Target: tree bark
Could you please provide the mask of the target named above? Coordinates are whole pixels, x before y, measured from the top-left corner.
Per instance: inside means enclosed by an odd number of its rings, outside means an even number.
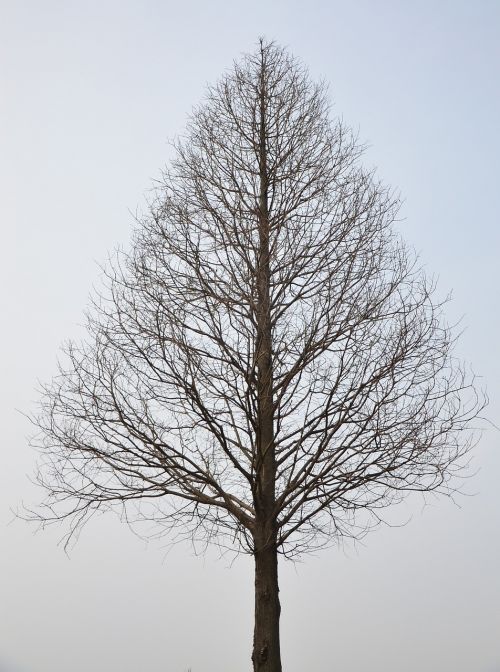
[[[273,378],[271,314],[270,307],[270,273],[268,183],[266,128],[266,67],[264,50],[261,49],[259,161],[260,184],[259,205],[259,257],[257,267],[258,312],[257,317],[257,378],[258,414],[256,474],[254,501],[256,516],[254,535],[255,581],[255,624],[252,660],[255,672],[281,672],[279,625],[280,614],[275,499],[276,467],[274,432]]]
[[[279,598],[278,573],[278,559],[275,538],[269,543],[257,548],[254,555],[255,561],[255,623],[252,660],[254,672],[281,672],[279,621],[281,608]]]

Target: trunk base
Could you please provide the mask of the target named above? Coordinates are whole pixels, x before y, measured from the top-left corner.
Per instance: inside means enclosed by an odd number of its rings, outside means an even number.
[[[255,623],[252,658],[254,672],[282,672],[280,649],[279,618],[281,610],[279,598],[277,549],[274,545],[255,552]]]

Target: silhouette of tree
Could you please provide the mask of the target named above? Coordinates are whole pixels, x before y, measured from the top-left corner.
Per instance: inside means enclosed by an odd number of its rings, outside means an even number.
[[[441,303],[432,300],[434,288],[392,228],[398,209],[398,200],[358,163],[362,149],[340,119],[331,122],[324,87],[310,82],[305,68],[275,44],[261,41],[256,52],[245,57],[208,92],[205,102],[192,114],[185,138],[176,143],[176,156],[137,230],[131,252],[118,254],[107,270],[107,284],[89,311],[87,339],[80,345],[70,343],[59,375],[44,391],[36,441],[42,455],[37,478],[49,494],[37,516],[44,521],[68,519],[70,537],[95,511],[120,506],[131,519],[148,518],[180,534],[252,554],[255,560],[255,628],[252,660],[255,672],[280,672],[278,554],[293,557],[341,537],[361,534],[379,519],[379,511],[411,491],[449,491],[452,473],[461,466],[473,439],[468,427],[483,403],[452,352],[454,336],[443,320]]]

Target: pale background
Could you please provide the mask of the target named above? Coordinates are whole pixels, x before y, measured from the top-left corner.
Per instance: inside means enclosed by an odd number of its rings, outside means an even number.
[[[499,315],[500,1],[367,1],[230,1],[80,0],[1,0],[0,5],[0,290],[1,294],[0,661],[1,672],[186,672],[236,672],[250,670],[253,578],[251,560],[218,560],[215,552],[197,559],[189,546],[177,546],[167,555],[165,543],[143,544],[112,516],[93,521],[68,559],[57,543],[61,528],[34,535],[32,527],[12,519],[10,508],[39,498],[28,480],[36,456],[27,446],[28,422],[14,409],[31,410],[37,382],[53,376],[59,343],[77,335],[91,286],[99,280],[97,265],[115,245],[128,243],[133,212],[170,154],[166,140],[182,130],[188,111],[240,52],[251,50],[260,34],[286,45],[309,66],[313,76],[330,82],[335,109],[371,145],[365,160],[405,196],[400,227],[407,241],[418,249],[427,268],[439,275],[440,292],[455,291],[449,319],[465,316],[460,352],[487,384],[491,402],[487,416],[500,425]],[[285,672],[494,672],[500,669],[500,433],[488,428],[474,455],[475,476],[465,488],[476,496],[459,499],[460,509],[449,501],[413,502],[390,515],[398,521],[413,517],[406,527],[380,529],[359,546],[328,550],[297,565],[281,565],[282,639]]]

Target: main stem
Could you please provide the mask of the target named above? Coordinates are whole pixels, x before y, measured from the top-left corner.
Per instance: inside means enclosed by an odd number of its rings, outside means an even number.
[[[257,329],[258,427],[257,433],[256,478],[254,495],[255,511],[254,546],[255,572],[255,623],[252,659],[254,672],[281,672],[279,625],[280,611],[278,578],[277,527],[275,504],[276,463],[274,435],[273,378],[271,314],[270,307],[270,285],[268,179],[266,140],[266,109],[265,52],[262,48],[262,58],[260,88],[260,117],[259,160],[260,185],[259,204],[259,256],[257,268],[257,282],[258,304]]]
[[[280,637],[279,629],[280,609],[278,578],[278,562],[276,544],[271,542],[266,544],[263,539],[262,545],[254,551],[255,563],[255,621],[252,660],[254,672],[281,672]]]

